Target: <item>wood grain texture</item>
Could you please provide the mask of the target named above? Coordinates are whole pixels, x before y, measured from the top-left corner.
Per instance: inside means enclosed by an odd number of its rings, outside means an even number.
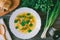
[[[12,1],[12,5],[9,9],[8,11],[0,12],[0,16],[2,16],[6,14],[7,14],[12,11],[17,7],[18,7],[18,6],[20,2],[20,0],[10,0]]]
[[[59,15],[56,20],[53,26],[55,29],[60,30],[60,15]]]
[[[58,30],[60,30],[60,13],[59,15],[52,26],[54,26],[52,27]],[[43,28],[45,24],[44,25],[46,18],[46,14],[38,12],[41,18],[42,22],[41,21],[42,25],[42,29]]]

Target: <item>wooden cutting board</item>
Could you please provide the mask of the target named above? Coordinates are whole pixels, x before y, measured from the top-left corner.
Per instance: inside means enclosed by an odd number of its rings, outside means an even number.
[[[20,0],[10,0],[12,1],[12,5],[9,10],[4,12],[0,12],[0,16],[2,16],[6,14],[7,14],[12,11],[17,7],[18,7],[19,3],[20,5]]]

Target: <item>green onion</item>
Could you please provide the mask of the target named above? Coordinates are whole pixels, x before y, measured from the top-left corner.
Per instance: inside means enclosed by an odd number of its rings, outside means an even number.
[[[25,22],[26,21],[22,20],[21,25],[24,26],[25,26]]]
[[[29,34],[32,30],[28,30]]]
[[[23,15],[22,17],[21,15],[17,17],[21,18],[25,18],[27,17]]]
[[[31,13],[27,13],[28,17],[30,14]]]
[[[46,34],[49,28],[52,26],[56,19],[59,14],[60,8],[60,1],[58,0],[57,1],[57,2],[55,6],[53,11],[50,13],[52,15],[48,15],[46,22],[46,24],[44,28],[44,30],[41,36],[41,38],[46,38]]]
[[[29,16],[29,19],[32,19],[33,17],[34,16]]]
[[[17,23],[18,21],[19,20],[14,20],[14,23]]]
[[[20,30],[25,30],[29,27],[24,27]]]
[[[17,29],[18,29],[18,26],[14,27]]]
[[[28,25],[31,27],[34,25],[32,24]]]
[[[29,20],[27,20],[26,23],[27,24],[31,21]]]
[[[19,15],[18,17],[21,18],[23,17]]]

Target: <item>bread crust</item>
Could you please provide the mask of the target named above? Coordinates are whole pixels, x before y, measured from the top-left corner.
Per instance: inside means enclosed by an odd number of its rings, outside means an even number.
[[[2,12],[0,12],[0,16],[5,16],[3,15],[7,14],[12,11],[17,7],[18,7],[18,6],[20,2],[20,0],[10,0],[12,1],[12,5],[9,9],[9,10]]]

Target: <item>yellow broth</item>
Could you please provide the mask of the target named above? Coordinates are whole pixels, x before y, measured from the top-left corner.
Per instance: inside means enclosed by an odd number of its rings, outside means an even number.
[[[26,34],[32,32],[34,30],[36,22],[35,24],[35,18],[32,14],[32,13],[23,12],[23,13],[18,14],[15,19],[14,22],[15,28],[20,32],[24,34]]]

